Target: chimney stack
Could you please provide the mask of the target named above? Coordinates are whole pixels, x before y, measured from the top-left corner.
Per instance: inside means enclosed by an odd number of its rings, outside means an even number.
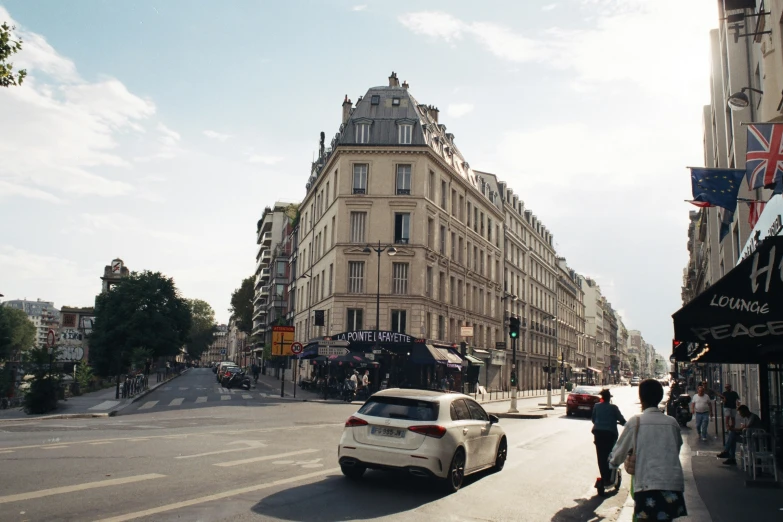
[[[431,106],[429,108],[429,112],[434,122],[437,124],[438,122],[439,109],[437,107]]]
[[[402,86],[403,88],[407,90],[409,87],[409,85],[407,81],[403,81]]]
[[[398,87],[400,86],[398,78],[395,72],[394,73],[393,71],[389,77],[389,87]]]
[[[346,93],[344,101],[342,104],[342,124],[346,124],[350,116],[350,111],[352,106],[352,102],[348,98]]]

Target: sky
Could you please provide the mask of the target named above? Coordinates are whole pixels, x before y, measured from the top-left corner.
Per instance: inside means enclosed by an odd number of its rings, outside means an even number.
[[[335,0],[284,2],[183,0],[118,2],[107,0],[0,0],[0,21],[15,25],[24,47],[12,60],[30,74],[21,88],[2,89],[0,97],[0,292],[8,299],[43,299],[61,306],[92,306],[105,265],[119,256],[132,271],[156,270],[174,278],[183,296],[209,301],[221,323],[228,321],[230,294],[255,268],[256,224],[266,205],[302,199],[321,130],[330,135],[338,131],[344,95],[355,100],[396,71],[420,103],[435,105],[471,167],[505,179],[554,235],[557,250],[578,273],[594,278],[630,329],[636,329],[663,354],[669,353],[673,333],[671,316],[681,305],[682,273],[687,261],[689,175],[685,167],[703,165],[701,108],[709,102],[709,30],[718,25],[715,0],[520,0],[479,3],[472,0],[365,2]]]

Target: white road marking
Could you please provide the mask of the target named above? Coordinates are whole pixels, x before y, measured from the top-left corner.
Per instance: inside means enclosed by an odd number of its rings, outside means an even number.
[[[2,450],[1,452],[0,450],[0,454],[3,454],[12,453],[15,451],[11,450]]]
[[[190,388],[188,387],[180,387],[177,389],[182,390],[187,390]]]
[[[253,492],[288,484],[338,473],[341,468],[330,469],[278,480],[226,491],[185,501],[178,502],[149,509],[117,516],[97,521],[100,522],[123,522],[146,516],[150,516],[191,506]]]
[[[102,441],[98,442],[94,442],[88,443],[91,445],[101,445],[110,444],[113,442],[109,441]]]
[[[300,450],[286,453],[256,457],[234,461],[222,462],[214,464],[215,466],[222,467],[227,467],[270,460],[274,460],[291,456],[313,453],[320,450],[315,449],[308,449],[304,450]]]
[[[246,447],[226,449],[190,455],[183,455],[175,457],[175,459],[183,459],[194,458],[213,455],[222,454],[240,451],[245,451],[250,449],[254,449],[267,446],[264,441],[248,440],[243,440],[241,441],[234,441],[228,444],[230,445],[241,444],[246,444]]]
[[[107,410],[112,408],[118,405],[122,401],[112,400],[108,400],[103,402],[92,407],[88,408],[88,410]]]
[[[243,393],[242,398],[248,400],[246,399],[251,399],[253,398],[251,394],[244,394]]]
[[[169,406],[177,406],[181,405],[184,400],[184,398],[174,398],[169,404]]]
[[[231,398],[231,396],[229,395],[221,395],[221,400],[223,401],[230,400]]]
[[[99,481],[47,489],[25,493],[3,496],[0,497],[0,504],[45,497],[53,495],[70,493],[104,487],[127,484],[137,482],[158,478],[162,478],[166,475],[152,473],[154,474],[149,474]]]
[[[207,397],[205,396],[200,396],[202,397],[198,397],[195,402],[198,403],[203,403],[207,402]]]
[[[66,445],[55,445],[53,446],[47,446],[42,448],[42,449],[47,450],[54,449],[67,448],[70,446]]]
[[[157,405],[159,401],[148,401],[140,407],[138,409],[140,410],[153,408],[156,404]]]

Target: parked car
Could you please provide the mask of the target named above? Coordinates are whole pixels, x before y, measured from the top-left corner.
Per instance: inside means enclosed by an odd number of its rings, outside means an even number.
[[[630,381],[630,385],[633,386],[639,386],[639,385],[641,381],[640,377],[636,376],[634,376]]]
[[[487,469],[502,470],[506,461],[508,444],[506,436],[496,416],[488,414],[477,402],[465,395],[440,391],[392,388],[375,393],[346,423],[338,448],[338,458],[343,474],[350,479],[359,479],[367,469],[399,470],[420,477],[429,477],[440,481],[447,491],[454,492],[461,488],[465,476]]]
[[[236,363],[230,361],[218,363],[216,371],[216,378],[217,382],[221,382],[222,379],[225,374],[226,370],[231,367],[237,367]]]
[[[566,412],[567,416],[578,415],[578,414],[591,416],[593,408],[596,403],[600,402],[601,398],[599,394],[602,388],[591,386],[579,386],[568,395],[566,407]]]

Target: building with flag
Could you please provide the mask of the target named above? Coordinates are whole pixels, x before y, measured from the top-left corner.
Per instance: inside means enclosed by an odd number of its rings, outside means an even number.
[[[710,32],[711,64],[710,104],[703,108],[704,138],[704,169],[696,172],[698,180],[692,179],[693,203],[702,208],[689,214],[687,243],[689,259],[683,275],[682,299],[685,307],[674,315],[674,327],[677,332],[689,332],[687,321],[711,316],[708,301],[705,310],[698,310],[705,297],[720,282],[721,287],[732,287],[731,280],[740,277],[734,268],[761,244],[764,238],[779,233],[780,196],[772,194],[783,192],[783,51],[780,44],[783,36],[779,22],[783,13],[783,0],[720,0],[716,29]],[[684,342],[674,349],[680,375],[690,380],[705,379],[716,389],[726,383],[732,384],[752,411],[759,413],[769,428],[783,438],[783,418],[774,413],[783,407],[781,380],[783,373],[783,347],[777,357],[756,358],[728,355],[730,351],[720,342],[707,350],[697,342]],[[744,172],[739,186],[715,186],[715,182],[724,183],[721,173]],[[757,343],[739,341],[730,348],[752,354]],[[736,190],[737,206],[732,205],[727,189]]]

